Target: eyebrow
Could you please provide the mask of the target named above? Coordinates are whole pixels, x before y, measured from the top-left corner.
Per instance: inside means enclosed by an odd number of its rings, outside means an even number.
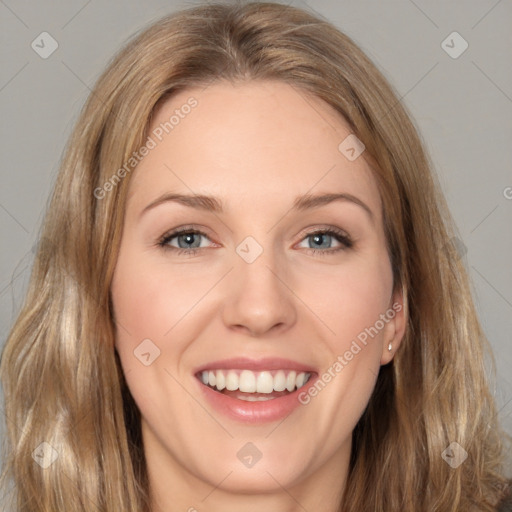
[[[144,208],[139,216],[141,216],[148,211],[164,203],[173,202],[196,209],[218,213],[222,213],[223,209],[222,200],[213,196],[203,195],[199,194],[195,195],[172,193],[166,193],[153,201]],[[374,222],[374,216],[372,211],[364,202],[354,195],[347,193],[327,193],[314,195],[306,194],[295,198],[291,209],[297,211],[303,211],[316,208],[338,201],[344,201],[353,203],[361,207],[368,215],[371,221]]]

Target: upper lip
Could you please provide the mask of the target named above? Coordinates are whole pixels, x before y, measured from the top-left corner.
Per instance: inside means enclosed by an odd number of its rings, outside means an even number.
[[[253,359],[245,357],[238,357],[227,359],[214,361],[203,364],[195,369],[194,374],[199,373],[205,370],[226,369],[245,369],[254,371],[275,370],[296,370],[313,373],[316,371],[312,366],[288,359],[283,358],[269,357],[258,359]]]

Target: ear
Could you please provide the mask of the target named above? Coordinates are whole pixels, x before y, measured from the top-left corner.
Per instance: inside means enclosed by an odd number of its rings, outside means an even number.
[[[383,333],[381,361],[381,366],[391,362],[402,341],[406,328],[408,315],[407,312],[407,305],[406,301],[407,293],[406,289],[402,286],[394,291],[385,315],[389,320],[384,329]]]

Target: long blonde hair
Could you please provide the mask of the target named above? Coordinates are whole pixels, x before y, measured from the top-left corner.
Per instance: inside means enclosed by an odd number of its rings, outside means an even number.
[[[148,511],[150,494],[140,430],[140,413],[128,390],[114,345],[115,329],[109,290],[119,247],[129,173],[99,200],[96,193],[147,139],[148,124],[156,105],[177,91],[218,80],[279,80],[322,99],[341,113],[364,145],[382,196],[387,243],[396,285],[404,289],[408,315],[407,333],[392,363],[381,368],[375,390],[354,432],[349,474],[343,499],[343,511],[494,511],[507,482],[503,474],[504,433],[499,428],[495,403],[486,378],[486,355],[491,353],[476,315],[465,265],[456,250],[454,226],[412,119],[385,78],[352,40],[329,23],[297,8],[273,3],[203,4],[165,17],[134,37],[113,59],[89,96],[67,146],[40,238],[26,299],[3,350],[0,370],[4,392],[7,434],[3,482],[18,511]],[[457,469],[446,463],[441,454],[454,441],[469,454]],[[36,464],[37,457],[46,457],[52,464]]]

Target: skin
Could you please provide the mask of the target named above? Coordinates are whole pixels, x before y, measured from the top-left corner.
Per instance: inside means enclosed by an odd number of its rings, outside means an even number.
[[[235,84],[220,82],[183,91],[163,103],[152,120],[151,132],[194,96],[199,104],[141,161],[131,176],[121,245],[111,290],[117,326],[116,346],[130,390],[141,411],[144,444],[152,493],[153,511],[261,511],[338,510],[348,468],[352,432],[371,396],[380,366],[391,361],[404,334],[404,311],[398,312],[308,404],[298,407],[283,421],[249,425],[227,417],[210,406],[199,391],[193,370],[205,362],[234,357],[282,357],[313,365],[321,375],[350,347],[353,340],[403,297],[393,291],[393,277],[385,243],[379,191],[364,154],[350,162],[337,148],[352,130],[329,105],[299,89],[280,82],[254,81]],[[223,201],[224,213],[198,210],[173,202],[162,203],[141,215],[142,210],[165,192],[215,195]],[[368,205],[374,218],[352,201],[337,201],[308,211],[291,211],[293,200],[301,194],[348,192]],[[190,256],[157,246],[160,237],[175,228],[190,225],[208,234],[194,239],[174,238],[168,245],[188,247],[200,244],[199,252]],[[353,239],[353,247],[332,253],[343,245],[333,237],[320,240],[317,254],[312,230],[337,227]],[[264,249],[261,255],[250,265],[236,253],[236,247],[249,235]],[[133,355],[143,339],[149,339],[162,351],[148,367]],[[248,441],[255,444],[263,456],[251,469],[243,465],[236,454]]]

